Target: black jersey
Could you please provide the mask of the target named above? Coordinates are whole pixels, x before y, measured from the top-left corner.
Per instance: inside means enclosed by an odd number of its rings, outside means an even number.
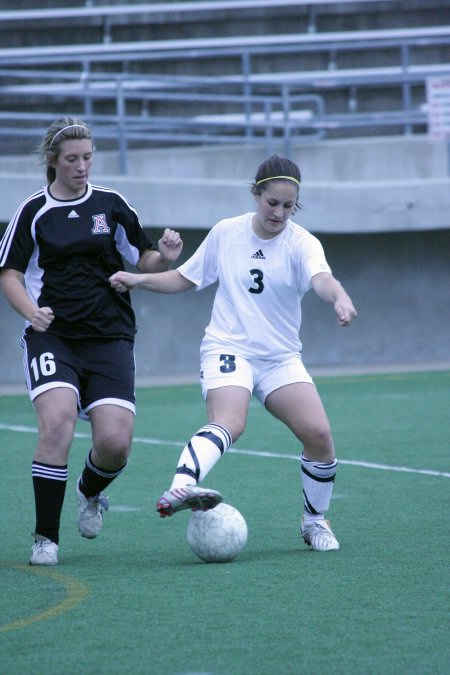
[[[85,337],[133,338],[136,332],[135,319],[129,293],[118,293],[112,289],[108,280],[113,273],[124,269],[124,259],[135,266],[144,251],[154,247],[142,228],[136,212],[121,194],[114,190],[88,184],[85,196],[74,200],[64,201],[53,199],[47,187],[30,196],[19,208],[9,225],[0,243],[0,267],[15,269],[23,273],[28,294],[39,307],[49,306],[56,316],[47,331],[69,338],[78,339]]]

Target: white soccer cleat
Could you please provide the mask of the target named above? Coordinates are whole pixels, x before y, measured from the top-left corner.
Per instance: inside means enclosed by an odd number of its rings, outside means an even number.
[[[47,538],[37,534],[34,534],[35,542],[32,548],[32,554],[29,561],[30,565],[58,565],[58,545]]]
[[[108,510],[109,505],[108,498],[101,493],[91,497],[86,497],[79,488],[79,478],[76,489],[78,502],[78,528],[82,536],[89,539],[96,538],[100,531],[102,526],[102,510]]]
[[[217,491],[197,486],[189,485],[164,492],[157,503],[156,508],[162,518],[170,516],[179,511],[187,509],[206,511],[212,509],[222,501],[222,495]]]
[[[334,534],[331,529],[329,521],[324,519],[317,521],[311,521],[306,524],[302,518],[301,533],[306,544],[310,546],[313,550],[320,551],[324,551],[339,550],[339,544]]]

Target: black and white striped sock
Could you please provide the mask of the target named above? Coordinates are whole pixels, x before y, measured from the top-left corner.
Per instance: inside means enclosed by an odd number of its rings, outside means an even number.
[[[184,448],[180,456],[176,473],[172,483],[171,489],[181,487],[188,485],[194,485],[202,481],[217,462],[230,446],[232,441],[231,436],[225,428],[217,424],[207,424],[196,432]]]
[[[333,486],[335,478],[337,465],[337,459],[329,463],[323,463],[307,460],[302,454],[301,461],[301,473],[303,486],[304,504],[304,516],[305,522],[316,520],[323,519],[325,513],[329,508]]]

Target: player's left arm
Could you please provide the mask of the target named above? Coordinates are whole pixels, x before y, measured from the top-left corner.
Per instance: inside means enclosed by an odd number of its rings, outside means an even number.
[[[320,272],[312,277],[311,284],[315,292],[325,301],[333,304],[336,313],[341,326],[348,326],[358,314],[351,299],[339,281],[331,274],[327,272]]]
[[[136,267],[141,272],[149,272],[153,273],[167,271],[178,258],[183,248],[183,243],[179,233],[167,227],[158,242],[158,250],[149,249],[143,252],[138,261]]]

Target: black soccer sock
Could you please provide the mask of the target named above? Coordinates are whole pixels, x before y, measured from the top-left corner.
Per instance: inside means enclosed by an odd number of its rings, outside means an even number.
[[[40,462],[32,461],[32,476],[35,500],[36,522],[35,533],[47,538],[57,544],[59,543],[59,536],[60,520],[66,488],[68,471],[67,466],[57,466],[44,464]]]
[[[81,475],[81,479],[79,485],[81,492],[87,497],[91,497],[96,495],[103,491],[110,483],[122,473],[126,466],[126,463],[118,470],[112,472],[101,468],[95,465],[92,460],[92,449],[85,460],[85,467]]]

